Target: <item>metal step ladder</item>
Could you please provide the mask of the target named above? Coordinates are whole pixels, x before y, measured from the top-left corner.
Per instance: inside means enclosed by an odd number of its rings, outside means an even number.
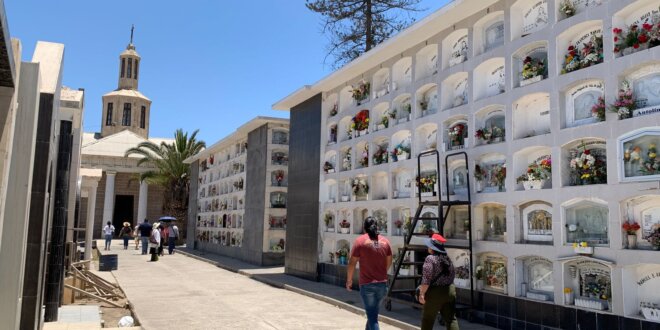
[[[422,266],[428,253],[426,245],[420,244],[411,244],[413,237],[429,237],[436,232],[432,229],[422,232],[416,232],[417,225],[420,221],[427,229],[429,224],[435,222],[438,233],[444,236],[444,226],[452,206],[467,206],[469,228],[472,229],[472,213],[470,183],[468,163],[468,157],[466,152],[457,152],[446,155],[445,160],[445,192],[446,200],[442,200],[441,186],[438,182],[434,197],[422,197],[421,185],[417,184],[418,206],[409,229],[404,238],[404,246],[398,250],[398,256],[394,263],[394,272],[389,282],[387,295],[385,299],[385,307],[390,312],[392,308],[392,302],[395,302],[419,308],[423,307],[414,299],[415,289],[421,284],[422,274]],[[466,181],[467,187],[467,200],[450,200],[449,171],[449,160],[455,158],[463,156],[466,168],[468,168]],[[470,230],[466,240],[460,240],[448,239],[445,248],[466,250],[469,254],[470,266],[470,275],[473,268],[472,241],[472,230]],[[429,150],[419,154],[417,158],[417,183],[420,181],[422,157],[434,156],[435,160],[436,178],[440,172],[440,153],[436,150]],[[470,279],[470,305],[457,305],[457,309],[468,309],[474,307],[474,284]],[[437,207],[437,217],[423,217],[422,211],[429,207]],[[398,275],[403,265],[412,270],[417,269],[408,275]],[[408,253],[413,253],[413,261],[409,258]]]

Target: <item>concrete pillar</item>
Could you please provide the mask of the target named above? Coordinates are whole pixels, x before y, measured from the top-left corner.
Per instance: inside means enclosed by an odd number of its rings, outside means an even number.
[[[4,218],[12,221],[7,221],[1,234],[0,267],[0,287],[3,291],[0,295],[0,317],[2,329],[19,329],[21,317],[23,300],[23,290],[27,249],[28,220],[30,215],[30,199],[32,188],[35,153],[34,145],[36,140],[38,110],[39,106],[39,63],[22,63],[21,70],[21,84],[19,90],[19,106],[16,116],[15,136],[12,141],[13,149],[21,152],[13,152],[10,159],[6,165],[9,169],[8,183],[7,187],[9,192],[5,201],[7,206],[3,211]]]
[[[106,178],[105,195],[103,215],[103,221],[102,225],[105,225],[108,221],[112,222],[113,218],[114,204],[115,182],[116,172],[112,171],[108,171],[106,174]]]
[[[96,200],[97,192],[97,188],[98,184],[95,181],[88,189],[87,215],[85,231],[85,247],[84,260],[91,260],[92,245],[92,241],[94,230]]]
[[[136,223],[133,225],[142,223],[147,216],[148,191],[148,183],[143,179],[140,183],[139,193],[138,210]]]

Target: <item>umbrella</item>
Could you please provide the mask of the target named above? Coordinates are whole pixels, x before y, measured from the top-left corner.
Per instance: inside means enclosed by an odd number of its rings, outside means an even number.
[[[176,221],[176,218],[175,218],[171,216],[164,216],[160,218],[159,221]]]

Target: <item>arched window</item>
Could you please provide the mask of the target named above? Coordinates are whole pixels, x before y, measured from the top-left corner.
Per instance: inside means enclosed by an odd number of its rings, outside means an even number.
[[[137,80],[138,78],[138,64],[139,62],[136,58],[135,62],[134,79]]]
[[[122,121],[122,125],[125,126],[130,126],[131,124],[131,104],[129,103],[124,103],[123,116]]]
[[[145,120],[146,122],[146,107],[144,106],[141,107],[140,120],[140,128],[143,129],[144,129],[146,125]],[[137,62],[136,63],[137,65]]]
[[[106,120],[106,126],[110,126],[112,125],[113,117],[113,103],[108,103],[107,107]]]
[[[132,76],[132,58],[129,58],[128,61],[127,74],[127,78],[131,78]]]

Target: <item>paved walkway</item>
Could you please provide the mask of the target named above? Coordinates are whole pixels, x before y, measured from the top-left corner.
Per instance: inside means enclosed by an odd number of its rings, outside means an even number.
[[[276,287],[282,288],[326,302],[362,316],[364,311],[359,292],[355,290],[350,292],[340,287],[324,283],[311,281],[284,274],[284,267],[265,268],[246,263],[239,260],[215,254],[179,247],[179,251],[199,260],[203,260],[224,269],[241,274]],[[419,329],[421,315],[421,311],[400,304],[392,303],[392,311],[387,311],[382,307],[381,312],[381,328],[383,323],[390,324],[403,329]],[[494,328],[480,324],[473,324],[459,318],[460,330],[490,330]],[[445,329],[436,323],[434,329]],[[361,329],[361,325],[352,329]]]
[[[121,249],[119,240],[114,240],[111,251],[100,252],[118,254],[118,270],[112,272],[134,307],[136,316],[144,329],[337,329],[364,329],[365,318],[316,299],[262,283],[240,274],[219,268],[210,263],[191,258],[182,254],[166,255],[157,262],[148,262],[148,257],[133,249],[125,250]],[[396,329],[392,326],[383,324],[382,329]],[[265,277],[272,270],[262,270]]]

